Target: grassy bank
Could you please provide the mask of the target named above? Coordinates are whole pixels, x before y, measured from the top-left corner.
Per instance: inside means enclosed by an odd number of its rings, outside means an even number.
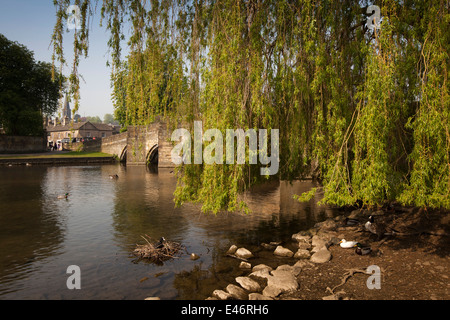
[[[0,159],[35,159],[58,158],[77,158],[84,157],[82,158],[90,157],[94,158],[103,157],[112,157],[113,155],[105,153],[99,152],[79,151],[81,152],[73,151],[67,152],[42,154],[44,153],[34,154],[29,154],[23,155],[25,154],[9,155],[0,155]]]

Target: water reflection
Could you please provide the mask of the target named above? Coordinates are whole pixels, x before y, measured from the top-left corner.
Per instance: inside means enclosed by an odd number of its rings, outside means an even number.
[[[125,245],[142,241],[141,235],[147,235],[156,240],[163,236],[174,241],[181,241],[184,237],[184,233],[188,224],[185,217],[180,213],[184,210],[174,208],[173,193],[176,182],[172,174],[167,171],[161,171],[158,173],[153,173],[143,166],[130,166],[123,169],[127,173],[119,177],[116,183],[114,202],[113,225],[118,242],[120,242]]]
[[[273,254],[262,249],[261,242],[280,241],[289,241],[291,234],[309,227],[318,220],[332,214],[327,208],[314,205],[314,200],[303,205],[292,199],[293,195],[309,190],[313,186],[310,182],[270,183],[254,188],[246,194],[252,214],[226,213],[215,216],[201,213],[199,206],[188,204],[180,208],[174,208],[173,195],[177,181],[170,169],[151,170],[142,166],[103,165],[99,166],[40,167],[0,167],[0,299],[143,299],[148,296],[158,296],[164,299],[205,299],[215,288],[224,287],[244,271],[238,269],[239,261],[228,257],[224,253],[231,244],[247,247],[258,256],[252,263],[281,263]],[[156,240],[163,236],[170,240],[182,243],[188,251],[200,255],[200,259],[192,261],[187,253],[166,262],[161,266],[136,260],[131,253],[137,243],[142,244],[144,233]],[[69,290],[66,286],[66,267],[73,263],[81,267],[82,290]],[[70,192],[69,200],[58,200],[55,195]],[[108,179],[111,174],[118,174],[119,179]]]
[[[58,209],[56,205],[46,205],[45,195],[47,191],[42,183],[47,173],[47,168],[23,168],[19,174],[18,170],[0,167],[0,241],[1,247],[0,270],[0,277],[3,291],[7,292],[10,283],[26,279],[30,273],[39,272],[39,262],[58,252],[62,240],[64,236],[64,219],[58,216]],[[20,286],[26,287],[24,283]]]

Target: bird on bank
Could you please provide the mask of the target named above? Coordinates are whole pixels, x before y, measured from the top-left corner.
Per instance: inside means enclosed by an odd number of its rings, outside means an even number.
[[[339,243],[342,248],[351,248],[355,247],[358,243],[357,241],[347,241],[344,239],[342,239]]]
[[[113,175],[108,176],[112,179],[118,179],[119,178],[117,174]]]
[[[372,251],[372,249],[370,247],[361,245],[362,244],[358,243],[356,245],[355,253],[359,255],[366,255],[371,253]]]
[[[57,198],[60,199],[68,199],[69,193],[65,193],[64,195],[58,195]]]
[[[373,234],[377,235],[379,240],[384,236],[394,235],[396,231],[394,229],[390,228],[384,223],[380,221],[375,221],[374,217],[372,215],[370,216],[369,216],[368,220],[365,224],[365,229]]]
[[[156,249],[160,249],[160,248],[164,247],[164,242],[165,244],[166,240],[164,237],[161,237],[159,241],[159,242],[156,243],[155,247]]]

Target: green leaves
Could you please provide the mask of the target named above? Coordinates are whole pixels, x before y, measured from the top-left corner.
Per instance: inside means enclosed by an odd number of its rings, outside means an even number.
[[[335,205],[351,205],[358,203],[369,206],[381,205],[385,201],[399,200],[406,204],[449,207],[450,129],[448,74],[450,34],[447,30],[450,17],[445,1],[435,0],[427,2],[412,0],[405,3],[395,0],[371,1],[319,1],[309,0],[289,1],[193,0],[136,1],[106,0],[102,3],[101,13],[111,33],[112,82],[115,117],[124,125],[148,124],[160,115],[172,124],[183,123],[191,130],[194,121],[202,121],[204,129],[273,128],[280,129],[280,167],[278,179],[291,180],[311,176],[322,183],[323,202]],[[263,180],[256,165],[183,165],[175,194],[176,205],[190,201],[202,203],[204,211],[217,213],[222,210],[246,210],[241,199],[242,192]],[[380,30],[368,30],[366,8],[374,4],[380,6],[382,19]],[[64,14],[58,11],[53,40],[56,55],[62,63],[62,32]],[[125,32],[131,36],[128,42],[129,55],[124,59],[120,56]],[[77,55],[85,51],[86,33],[80,32]],[[83,6],[82,15],[89,14],[90,1],[79,1]],[[72,73],[73,95],[77,92],[77,73]],[[54,1],[61,9],[68,5],[68,0]]]
[[[60,96],[59,89],[59,81],[63,81],[62,76],[56,74],[57,80],[52,82],[52,66],[48,63],[35,61],[32,52],[22,45],[9,40],[0,33],[0,124],[2,124],[6,133],[13,135],[43,135],[43,116],[50,115],[54,113],[57,109]]]
[[[448,20],[448,7],[447,12],[437,4],[424,14],[424,21],[429,22],[424,27],[424,41],[420,56],[423,60],[423,67],[419,75],[422,79],[421,90],[421,100],[415,115],[408,120],[408,127],[413,130],[414,146],[410,158],[413,166],[409,181],[405,184],[404,191],[399,198],[402,203],[415,205],[450,208],[450,101],[448,81],[449,60],[448,58],[450,46],[448,40],[448,25],[445,16]]]

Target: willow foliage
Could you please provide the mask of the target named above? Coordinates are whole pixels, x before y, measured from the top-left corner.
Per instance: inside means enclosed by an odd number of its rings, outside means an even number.
[[[450,156],[448,67],[449,63],[449,2],[444,0],[384,0],[380,1],[322,0],[247,0],[151,0],[104,0],[101,4],[102,18],[110,32],[113,97],[116,116],[124,126],[150,123],[159,115],[174,126],[181,123],[193,133],[193,121],[202,121],[204,131],[212,128],[219,129],[225,135],[225,129],[280,129],[280,166],[276,179],[292,180],[311,175],[321,182],[325,202],[336,205],[362,204],[372,206],[395,200],[414,205],[450,208]],[[250,165],[247,147],[246,164],[186,164],[181,167],[175,198],[177,205],[190,200],[202,203],[204,211],[245,210],[245,200],[239,196],[252,185],[266,179],[259,174],[259,165]],[[75,1],[82,9],[82,28],[74,34],[75,57],[72,81],[73,95],[78,96],[77,73],[78,57],[88,50],[88,16],[93,13],[94,1]],[[55,0],[57,19],[53,37],[55,60],[63,63],[62,38],[65,12],[70,0]],[[368,18],[374,16],[366,8],[376,4],[381,10],[381,23],[375,31],[367,28]],[[124,45],[129,53],[125,58],[121,55]]]

